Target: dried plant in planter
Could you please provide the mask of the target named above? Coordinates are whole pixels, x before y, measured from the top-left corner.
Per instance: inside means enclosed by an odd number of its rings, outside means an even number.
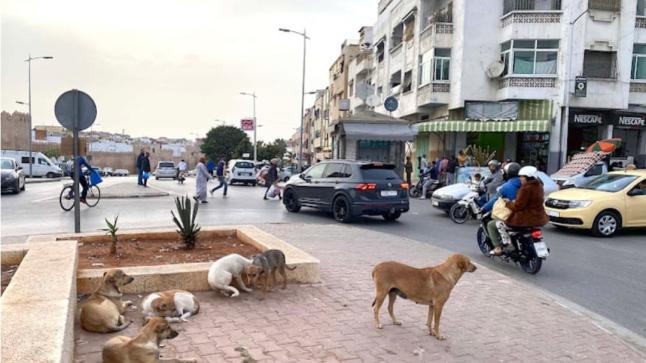
[[[106,221],[107,228],[101,229],[111,236],[111,241],[110,254],[115,255],[117,254],[117,244],[118,240],[117,233],[119,229],[117,226],[118,219],[118,215],[114,218],[114,222],[110,222],[106,217],[105,219],[105,223]]]
[[[489,147],[486,148],[475,145],[470,145],[465,148],[465,153],[472,162],[476,164],[476,166],[484,166],[488,164],[488,162],[494,159],[496,152],[489,149]]]
[[[201,227],[195,222],[199,204],[196,202],[193,208],[189,197],[176,197],[175,200],[179,219],[172,210],[171,212],[174,222],[178,228],[177,233],[181,236],[186,248],[189,249],[194,249]]]

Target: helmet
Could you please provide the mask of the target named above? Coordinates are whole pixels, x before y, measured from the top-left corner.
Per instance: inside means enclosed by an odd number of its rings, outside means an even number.
[[[532,166],[525,166],[520,169],[518,173],[519,176],[531,177],[535,177],[535,176],[537,172],[538,171],[536,167]]]
[[[507,164],[506,164],[504,168],[504,173],[509,177],[517,177],[519,172],[521,168],[520,164],[519,164],[515,162],[511,162]]]
[[[492,166],[497,169],[500,168],[500,162],[494,159],[490,161],[489,160],[488,165],[490,167]]]

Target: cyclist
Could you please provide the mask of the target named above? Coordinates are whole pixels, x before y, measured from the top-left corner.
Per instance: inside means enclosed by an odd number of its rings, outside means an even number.
[[[82,187],[82,190],[80,198],[80,202],[87,204],[86,198],[89,186],[88,182],[86,178],[82,172],[81,172],[79,176],[79,182]],[[83,156],[78,156],[79,169],[81,169],[83,165],[87,168],[88,172],[93,172],[93,169]],[[74,172],[77,170],[73,166],[70,173],[72,180],[74,180]]]

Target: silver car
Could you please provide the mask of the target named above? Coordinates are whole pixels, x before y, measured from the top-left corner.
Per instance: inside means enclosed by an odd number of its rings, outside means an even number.
[[[177,178],[177,170],[174,161],[159,161],[155,174],[156,180],[158,180],[161,178],[170,178],[174,180]]]

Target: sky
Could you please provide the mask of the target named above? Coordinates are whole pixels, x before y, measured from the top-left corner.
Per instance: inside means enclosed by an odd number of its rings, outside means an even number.
[[[53,105],[60,94],[74,88],[84,91],[94,99],[98,111],[93,130],[128,133],[132,136],[199,138],[223,119],[228,125],[239,126],[239,119],[252,116],[252,98],[243,96],[239,92],[255,92],[259,140],[289,138],[300,125],[300,102],[303,42],[299,35],[277,31],[279,27],[302,31],[305,27],[310,38],[307,45],[306,92],[328,86],[328,69],[340,53],[340,46],[345,39],[358,39],[358,30],[365,25],[373,25],[377,16],[377,0],[110,0],[3,0],[1,7],[1,102],[3,111],[27,111],[27,107],[15,102],[28,100],[27,56],[54,56],[52,60],[32,60],[32,117],[34,125],[57,125]],[[312,106],[315,96],[306,96],[305,107]]]

